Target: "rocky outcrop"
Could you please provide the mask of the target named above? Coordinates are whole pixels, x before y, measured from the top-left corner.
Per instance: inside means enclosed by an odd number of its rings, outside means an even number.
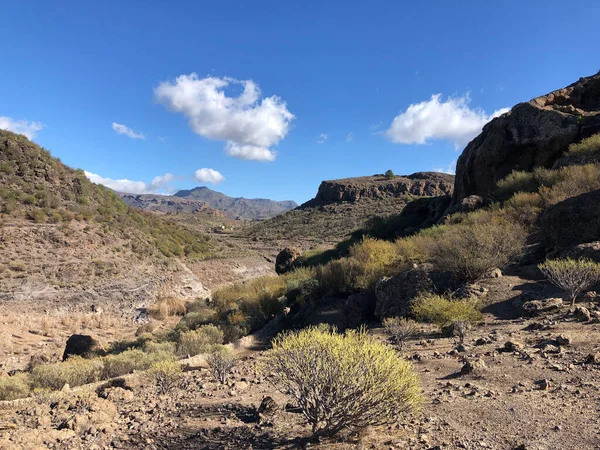
[[[399,197],[409,195],[430,197],[453,194],[454,176],[445,174],[432,172],[424,172],[405,176],[397,176],[391,179],[381,175],[343,179],[322,182],[315,198],[304,205],[324,204],[338,202],[355,202],[367,199],[378,199],[390,197]]]
[[[541,226],[547,247],[559,251],[569,249],[580,244],[589,243],[600,241],[600,190],[582,194],[575,197],[569,198],[546,209],[541,217]]]
[[[384,277],[376,283],[375,292],[376,299],[375,308],[375,316],[382,321],[385,317],[406,316],[411,314],[411,307],[413,302],[420,294],[429,292],[436,293],[442,293],[454,290],[455,286],[453,277],[447,273],[436,270],[429,264],[422,264],[414,269],[402,273],[393,277]]]
[[[458,160],[453,198],[453,205],[470,195],[477,195],[487,197],[494,192],[497,182],[515,170],[531,170],[538,166],[552,167],[571,144],[600,131],[600,73],[593,76],[581,79],[568,87],[514,106],[511,111],[493,120],[484,127],[482,133],[469,143]]]
[[[297,249],[293,248],[285,248],[278,254],[276,258],[275,269],[278,274],[286,273],[290,271],[295,268],[295,263],[297,259],[301,256],[301,252]]]
[[[443,196],[422,198],[414,200],[407,204],[398,216],[397,224],[398,236],[406,236],[412,234],[422,229],[435,225],[441,219],[451,202],[451,195],[445,195]]]
[[[67,360],[69,357],[74,356],[91,357],[100,355],[103,351],[101,344],[90,335],[73,334],[68,338],[63,355],[63,361]]]

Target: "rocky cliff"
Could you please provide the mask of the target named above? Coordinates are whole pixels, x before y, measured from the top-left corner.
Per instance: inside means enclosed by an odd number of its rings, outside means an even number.
[[[431,172],[423,172],[405,176],[399,176],[389,179],[382,175],[342,179],[322,182],[314,199],[304,204],[309,205],[343,202],[355,202],[366,199],[379,199],[409,195],[420,196],[438,196],[452,194],[454,179],[453,175]]]
[[[571,85],[524,103],[517,104],[511,111],[493,120],[484,127],[482,133],[469,143],[458,160],[453,198],[453,205],[470,195],[489,196],[495,189],[497,182],[515,170],[530,170],[538,166],[552,167],[571,144],[600,131],[600,73],[581,79]]]
[[[178,197],[147,194],[136,194],[118,193],[122,200],[129,205],[137,208],[155,212],[172,213],[180,212],[193,213],[201,213],[218,217],[224,217],[225,215],[222,211],[216,210],[208,206],[204,201],[189,199],[183,199]]]

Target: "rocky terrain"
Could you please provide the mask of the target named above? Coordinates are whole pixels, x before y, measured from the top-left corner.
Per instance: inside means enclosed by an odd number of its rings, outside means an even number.
[[[600,313],[597,291],[600,287],[600,247],[599,220],[600,183],[598,119],[600,75],[596,75],[515,108],[489,123],[460,156],[456,178],[437,173],[419,173],[404,177],[377,176],[323,182],[315,200],[246,229],[227,217],[219,228],[218,215],[189,212],[173,215],[142,213],[128,207],[108,191],[93,185],[23,138],[2,131],[0,162],[2,225],[0,229],[2,368],[0,387],[8,398],[22,376],[33,383],[19,388],[20,399],[0,402],[0,449],[126,448],[169,449],[373,448],[500,450],[599,449]],[[420,410],[402,415],[387,425],[370,426],[354,434],[344,431],[328,438],[314,438],[297,402],[282,387],[265,359],[273,338],[281,331],[325,324],[341,330],[364,326],[375,340],[395,345],[395,356],[410,362],[419,379],[423,402]],[[58,359],[73,332],[95,336],[99,352],[75,362],[102,367],[129,352],[141,359],[165,352],[182,372],[170,372],[168,387],[144,368],[118,367],[122,376],[94,377],[104,381],[70,386],[57,376],[51,391],[36,384],[36,368]],[[185,336],[201,331],[218,336],[238,359],[223,384],[217,382],[205,352],[181,352]],[[576,281],[585,269],[589,277],[574,297],[568,286],[550,278],[541,263],[560,256],[591,259],[577,262]],[[387,338],[385,318],[409,315],[413,327],[404,344]],[[312,266],[304,250],[337,245],[359,242],[344,254]],[[180,308],[174,315],[167,309],[160,319],[148,320],[152,299]],[[422,317],[416,307],[425,299],[433,300],[433,315]],[[274,260],[272,250],[289,246]],[[361,232],[376,239],[353,240]],[[209,237],[199,231],[217,228]]]
[[[452,175],[429,172],[425,172],[404,176],[396,176],[390,179],[382,175],[335,180],[322,182],[314,199],[307,202],[295,209],[249,228],[247,233],[251,238],[280,243],[280,249],[290,243],[300,248],[306,249],[318,247],[328,247],[347,239],[355,232],[369,226],[370,222],[389,218],[398,215],[407,204],[419,197],[449,197],[453,191],[454,179]]]
[[[118,193],[122,200],[129,205],[136,208],[154,212],[159,212],[167,214],[189,213],[210,215],[218,217],[224,217],[225,215],[222,211],[214,209],[208,206],[206,202],[199,200],[182,198],[175,196],[144,194],[138,194]]]

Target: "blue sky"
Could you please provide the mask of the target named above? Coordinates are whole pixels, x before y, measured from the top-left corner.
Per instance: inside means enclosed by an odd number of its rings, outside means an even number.
[[[381,173],[390,168],[398,175],[435,169],[451,170],[464,145],[495,112],[571,83],[600,69],[600,49],[597,31],[600,1],[581,0],[567,10],[565,1],[545,0],[495,2],[434,0],[427,2],[402,1],[204,2],[130,1],[89,2],[71,1],[0,1],[3,22],[0,28],[0,126],[26,133],[70,166],[84,168],[97,181],[139,192],[164,192],[205,184],[232,196],[261,197],[302,202],[313,197],[321,180]]]

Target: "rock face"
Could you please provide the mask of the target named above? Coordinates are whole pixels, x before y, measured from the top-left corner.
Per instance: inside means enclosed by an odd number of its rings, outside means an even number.
[[[546,246],[556,250],[567,249],[582,244],[600,241],[600,206],[600,189],[573,197],[569,198],[546,209],[541,218],[541,226],[546,242]],[[588,250],[592,252],[593,248]]]
[[[99,342],[91,336],[87,335],[73,334],[68,338],[63,356],[63,361],[67,360],[69,357],[74,356],[90,357],[103,352],[103,348]]]
[[[429,227],[436,224],[442,217],[450,204],[451,200],[451,195],[442,195],[444,196],[420,198],[412,201],[406,205],[399,215],[398,224],[398,231],[401,236],[409,235],[421,229]]]
[[[291,271],[294,267],[294,262],[301,256],[301,252],[297,249],[293,248],[286,248],[278,254],[276,258],[275,269],[278,274],[282,274]]]
[[[315,198],[307,203],[314,204],[320,204],[336,202],[354,202],[364,199],[379,199],[387,197],[399,197],[404,195],[427,196],[436,196],[453,194],[454,176],[445,174],[432,172],[424,172],[405,176],[399,176],[389,179],[382,175],[376,175],[369,177],[361,177],[335,180],[322,182]]]
[[[482,133],[469,143],[458,160],[453,198],[453,204],[457,204],[467,196],[476,195],[487,197],[494,192],[497,182],[515,170],[530,170],[538,166],[552,167],[569,145],[599,131],[600,131],[600,73],[593,76],[584,78],[569,86],[513,107],[511,111],[493,120],[484,127]]]

